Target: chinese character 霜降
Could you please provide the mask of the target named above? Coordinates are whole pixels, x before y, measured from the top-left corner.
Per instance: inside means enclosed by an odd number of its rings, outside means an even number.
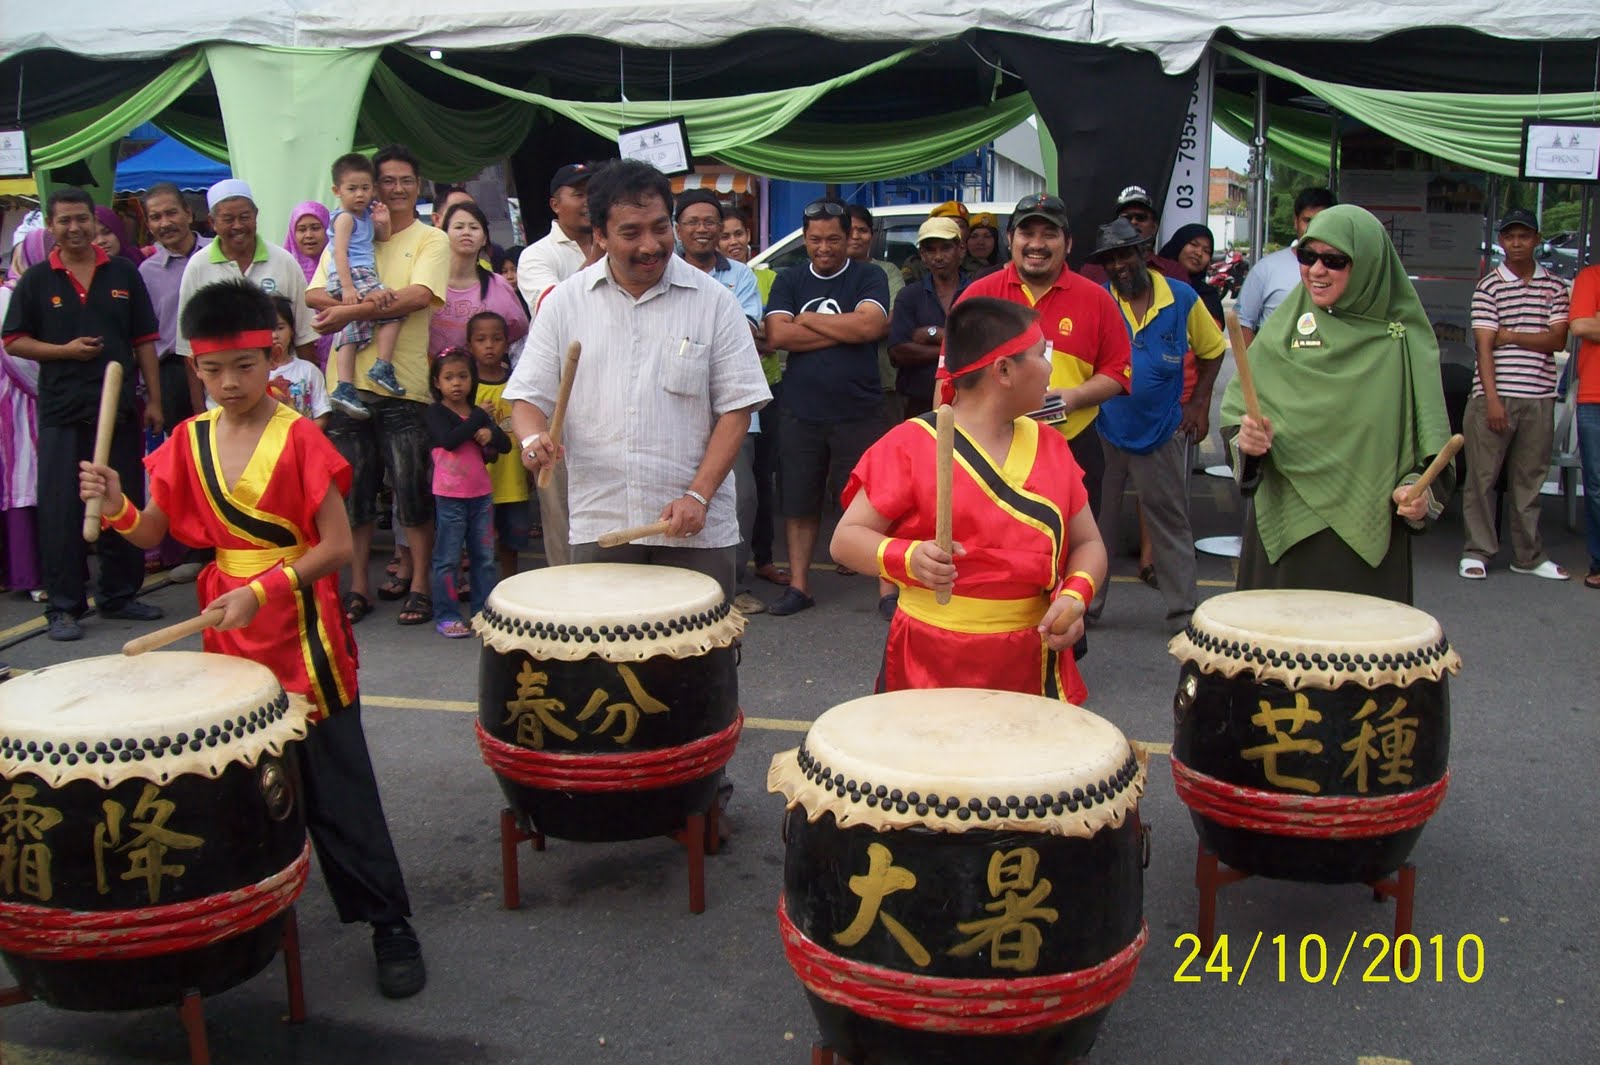
[[[1297,692],[1292,706],[1274,707],[1266,700],[1259,701],[1260,711],[1250,717],[1252,723],[1267,730],[1273,742],[1241,750],[1240,754],[1245,760],[1261,760],[1263,772],[1268,781],[1281,788],[1297,790],[1312,794],[1320,793],[1321,785],[1313,780],[1289,775],[1280,771],[1277,760],[1282,755],[1293,753],[1319,754],[1324,749],[1321,740],[1292,738],[1307,724],[1321,722],[1322,714],[1311,708],[1306,695]]]
[[[914,889],[917,882],[915,874],[908,870],[894,865],[892,853],[886,846],[875,842],[868,845],[869,868],[867,874],[852,876],[849,881],[850,890],[862,901],[855,916],[847,927],[832,938],[841,945],[854,946],[862,940],[877,921],[881,921],[885,928],[917,966],[927,966],[932,957],[913,934],[894,918],[881,910],[884,899],[895,892]]]
[[[1055,923],[1059,913],[1053,908],[1041,905],[1053,888],[1049,879],[1036,877],[1039,859],[1036,849],[1024,847],[1008,851],[996,851],[991,855],[987,875],[988,892],[997,900],[984,908],[995,916],[957,924],[958,930],[971,938],[948,951],[952,956],[967,957],[987,947],[992,968],[1028,972],[1037,967],[1043,934],[1033,921]]]

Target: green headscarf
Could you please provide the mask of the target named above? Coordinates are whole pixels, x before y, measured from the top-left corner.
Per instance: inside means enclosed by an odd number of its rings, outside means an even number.
[[[1273,422],[1274,437],[1254,499],[1258,530],[1269,561],[1276,563],[1292,545],[1329,527],[1370,565],[1377,567],[1388,551],[1393,522],[1392,492],[1402,478],[1444,445],[1450,434],[1442,393],[1437,342],[1430,323],[1384,226],[1365,209],[1345,204],[1317,213],[1303,239],[1320,241],[1352,256],[1349,284],[1333,309],[1316,308],[1303,283],[1267,319],[1248,352],[1263,415]],[[1245,411],[1238,378],[1228,385],[1222,408],[1223,426],[1238,426]]]

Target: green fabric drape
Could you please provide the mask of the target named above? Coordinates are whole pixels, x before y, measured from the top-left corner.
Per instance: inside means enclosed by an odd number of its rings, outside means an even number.
[[[1286,106],[1268,105],[1267,152],[1269,159],[1309,174],[1325,174],[1330,170],[1331,120],[1326,116],[1316,115]],[[1252,97],[1218,88],[1214,96],[1213,119],[1219,127],[1240,142],[1248,145],[1254,137],[1254,101]]]
[[[311,49],[212,44],[205,47],[226,128],[230,165],[235,175],[249,181],[259,210],[258,231],[274,244],[286,229],[289,211],[296,202],[327,197],[332,184],[329,168],[334,159],[351,149],[358,111],[380,49]]]
[[[167,69],[141,88],[115,97],[100,105],[40,123],[29,130],[32,164],[38,170],[55,168],[81,160],[117,141],[136,126],[157,116],[169,106],[206,72],[208,65],[205,54],[197,52],[179,58]]]
[[[408,85],[384,63],[376,64],[357,124],[358,138],[368,144],[404,143],[418,156],[429,179],[451,182],[466,180],[490,164],[507,158],[526,138],[541,109],[511,98],[487,108],[467,112],[440,105]]]
[[[1600,92],[1505,95],[1398,91],[1363,88],[1319,80],[1255,57],[1230,45],[1218,44],[1214,47],[1262,72],[1300,86],[1347,115],[1403,143],[1459,165],[1505,176],[1516,176],[1519,171],[1523,119],[1537,115],[1551,120],[1600,121]]]
[[[536,92],[514,89],[418,55],[417,60],[448,76],[508,98],[549,109],[612,141],[620,129],[678,117],[684,118],[692,150],[699,155],[722,155],[726,149],[742,147],[776,134],[826,94],[891,67],[921,50],[921,45],[907,48],[859,69],[812,85],[732,97],[618,102],[584,102],[560,99]]]
[[[1036,110],[1030,95],[1022,92],[988,106],[899,122],[847,124],[792,123],[781,132],[752,143],[716,152],[718,158],[749,172],[789,180],[828,182],[872,181],[904,176],[942,165],[975,149],[1022,122]]]

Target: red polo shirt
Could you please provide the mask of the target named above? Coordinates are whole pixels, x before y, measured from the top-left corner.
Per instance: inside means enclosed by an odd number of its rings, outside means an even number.
[[[1129,334],[1118,306],[1107,291],[1065,268],[1042,298],[1035,300],[1030,289],[1021,281],[1014,264],[1007,264],[1004,269],[973,281],[959,296],[956,303],[978,296],[1000,298],[1034,308],[1039,314],[1041,331],[1053,347],[1051,389],[1076,388],[1098,373],[1114,379],[1127,393],[1131,379]],[[1077,435],[1097,417],[1097,406],[1074,411],[1058,427],[1069,440]]]

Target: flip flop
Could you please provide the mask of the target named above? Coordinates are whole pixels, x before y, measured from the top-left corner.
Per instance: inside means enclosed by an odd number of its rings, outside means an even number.
[[[768,563],[755,569],[754,573],[758,577],[768,582],[781,587],[787,587],[791,581],[790,574],[773,563]]]
[[[1140,568],[1138,572],[1138,579],[1150,587],[1159,589],[1155,566],[1151,564]]]
[[[1586,588],[1600,590],[1600,571],[1589,573],[1584,579],[1583,583]]]

